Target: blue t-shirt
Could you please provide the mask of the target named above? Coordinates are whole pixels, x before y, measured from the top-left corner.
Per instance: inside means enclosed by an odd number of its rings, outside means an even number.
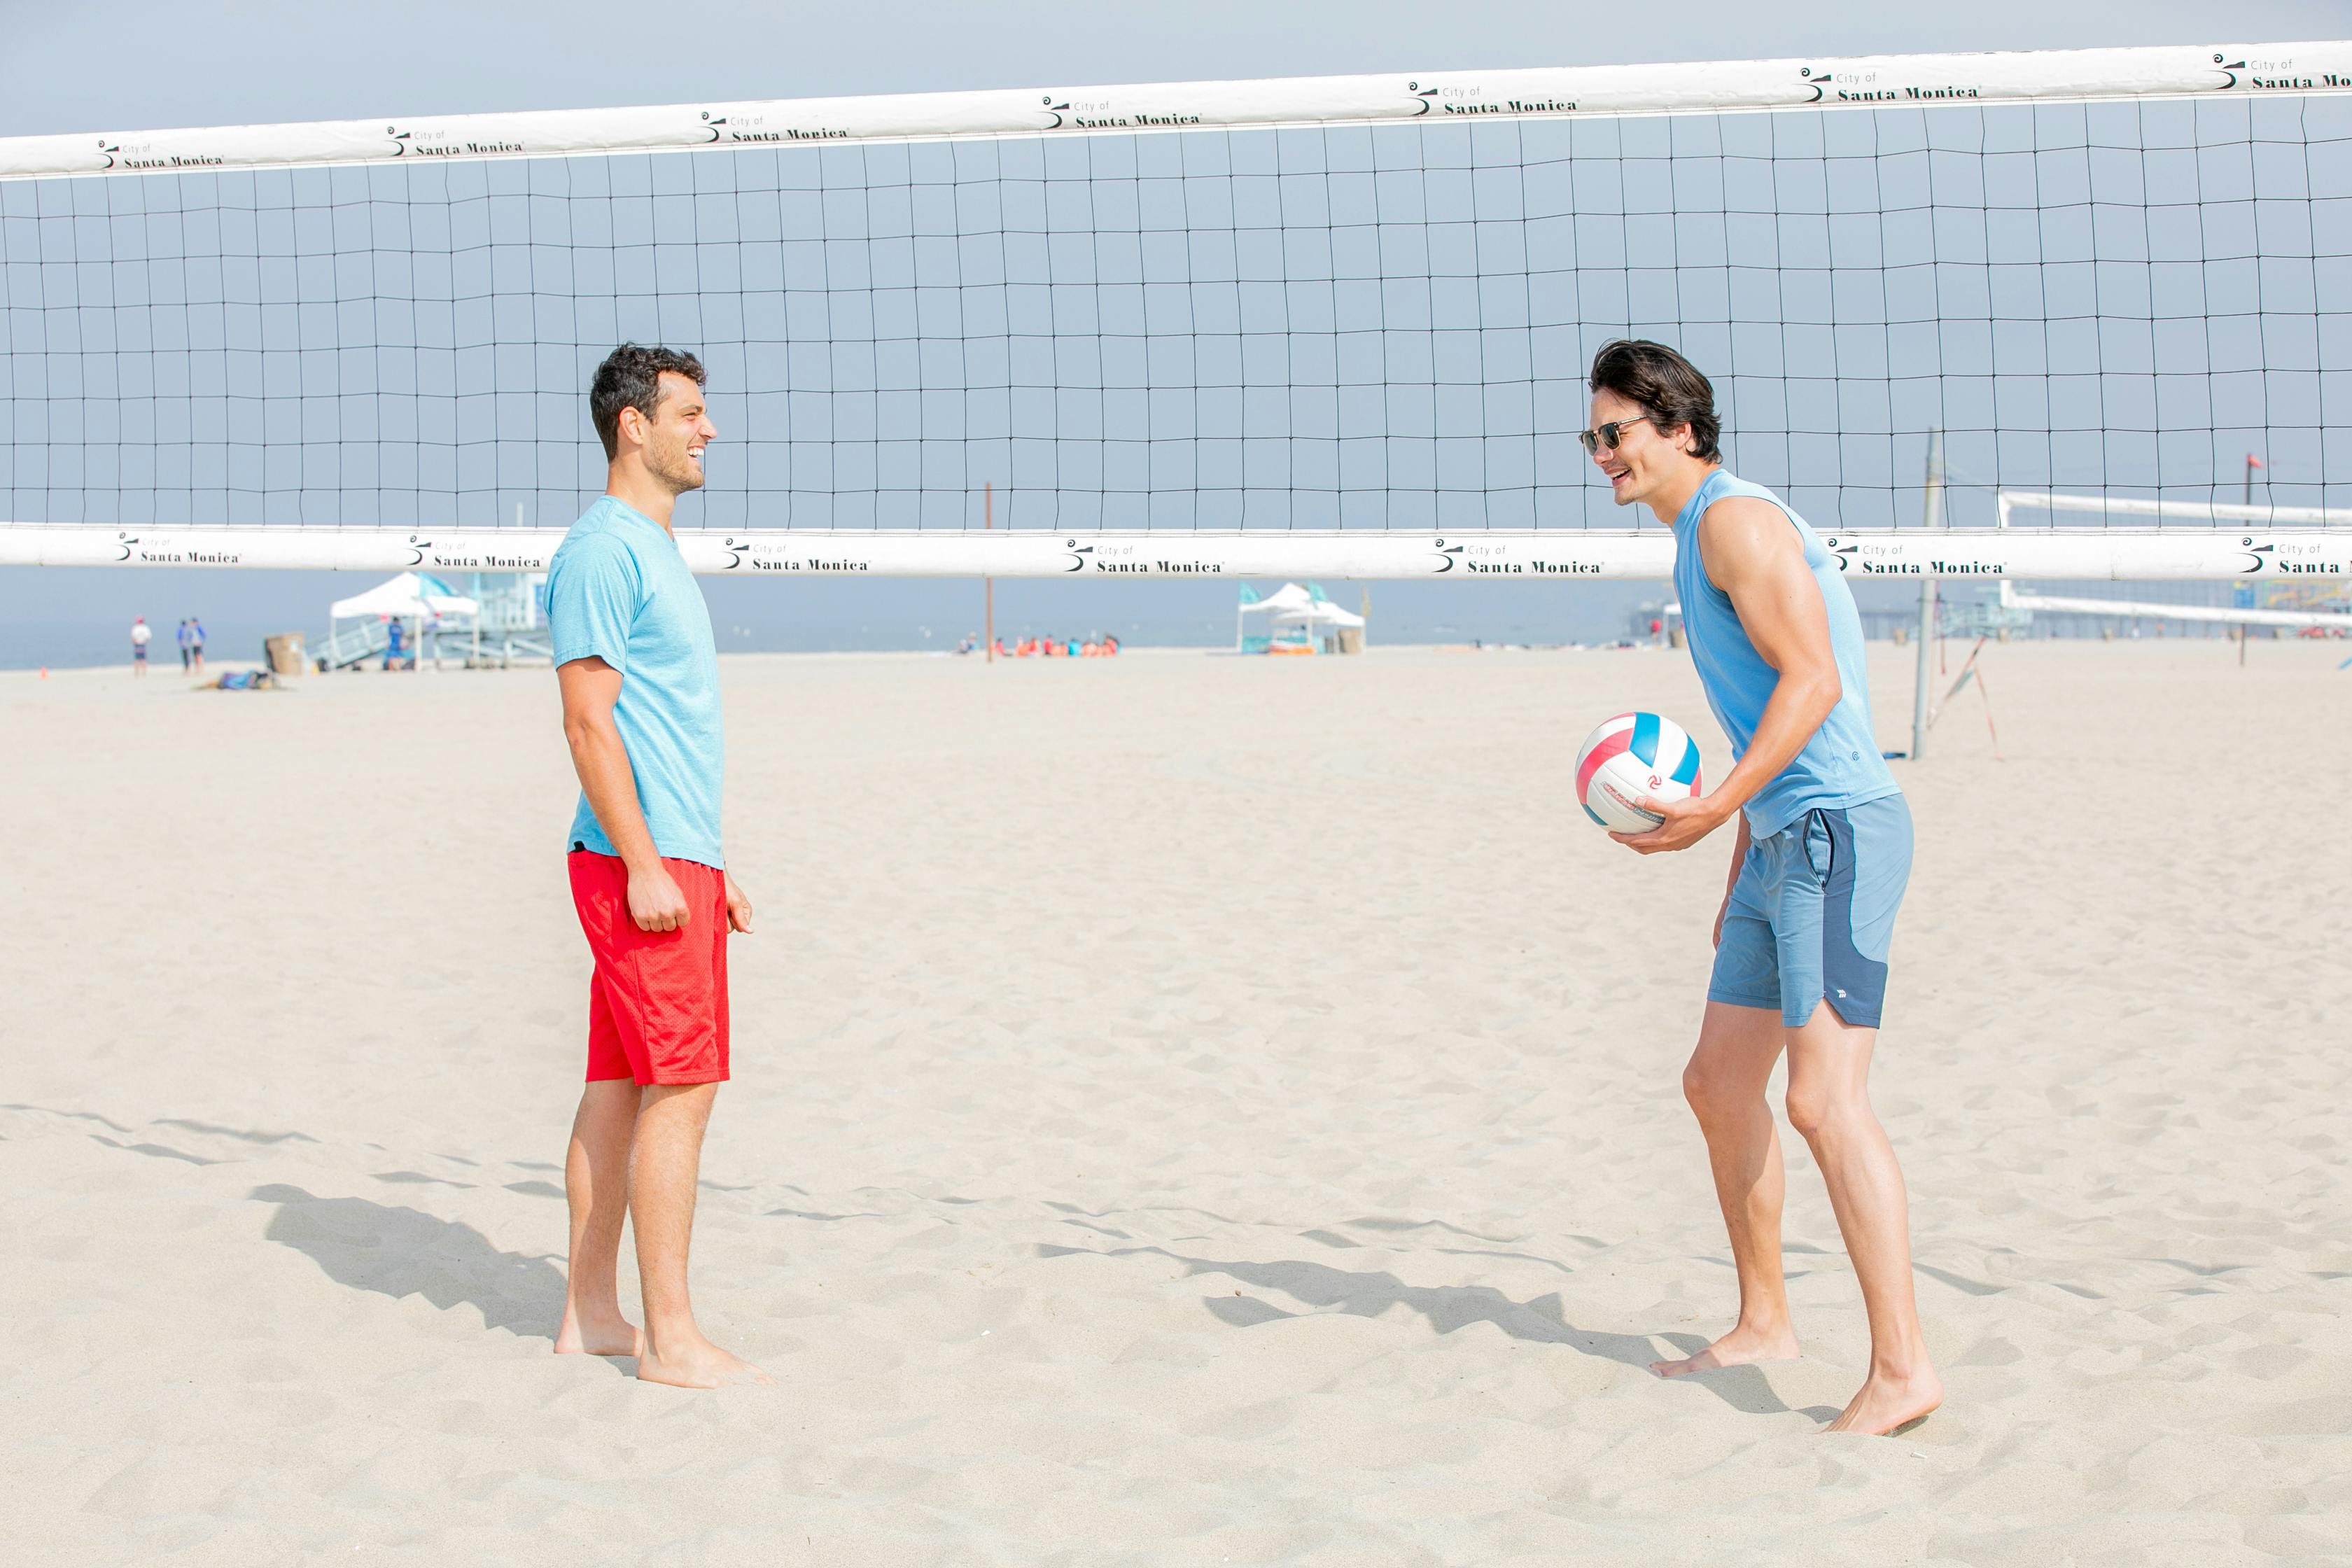
[[[1675,577],[1688,643],[1709,704],[1732,743],[1736,757],[1744,756],[1779,679],[1779,672],[1761,657],[1741,625],[1731,601],[1706,574],[1698,538],[1698,523],[1709,505],[1728,496],[1765,500],[1779,509],[1798,532],[1805,561],[1821,592],[1842,690],[1835,707],[1793,760],[1744,806],[1753,838],[1775,834],[1811,807],[1847,808],[1900,793],[1876,742],[1868,704],[1864,645],[1858,612],[1837,564],[1810,526],[1768,489],[1717,468],[1692,497],[1673,524],[1676,548]]]
[[[713,636],[703,594],[667,531],[619,499],[599,498],[572,527],[551,561],[545,600],[555,663],[598,657],[623,675],[613,719],[629,757],[641,811],[659,855],[723,868],[720,826],[724,742]],[[617,853],[583,793],[566,841],[608,856]]]

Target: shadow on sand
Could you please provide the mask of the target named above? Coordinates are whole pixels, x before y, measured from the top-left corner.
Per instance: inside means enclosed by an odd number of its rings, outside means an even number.
[[[1560,1295],[1554,1291],[1521,1302],[1486,1286],[1414,1287],[1384,1271],[1349,1271],[1300,1259],[1261,1263],[1193,1258],[1156,1247],[1097,1250],[1045,1246],[1039,1247],[1040,1256],[1158,1256],[1181,1263],[1192,1276],[1219,1275],[1261,1289],[1279,1291],[1311,1310],[1297,1313],[1252,1297],[1218,1295],[1204,1299],[1205,1309],[1223,1322],[1241,1329],[1328,1310],[1375,1318],[1400,1305],[1423,1316],[1438,1334],[1449,1333],[1476,1322],[1489,1322],[1515,1339],[1562,1346],[1646,1371],[1662,1354],[1653,1338],[1577,1327],[1566,1321]],[[1745,1414],[1779,1414],[1790,1409],[1773,1391],[1760,1368],[1744,1365],[1688,1378]],[[1691,1354],[1706,1342],[1692,1335],[1660,1336]]]
[[[268,1239],[303,1252],[337,1283],[396,1299],[416,1294],[442,1310],[470,1303],[481,1312],[487,1327],[550,1341],[563,1309],[565,1279],[550,1258],[501,1251],[472,1226],[441,1219],[411,1208],[383,1205],[362,1198],[320,1198],[296,1186],[275,1184],[255,1188],[249,1197],[278,1205],[265,1232]]]

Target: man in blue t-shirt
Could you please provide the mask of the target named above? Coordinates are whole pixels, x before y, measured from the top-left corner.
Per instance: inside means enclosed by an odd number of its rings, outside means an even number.
[[[609,458],[607,489],[570,531],[551,562],[545,598],[568,742],[583,791],[566,837],[573,900],[593,955],[587,1074],[565,1163],[572,1238],[567,1298],[555,1351],[636,1357],[639,1378],[696,1388],[772,1379],[704,1337],[691,1314],[687,1278],[700,1148],[718,1084],[730,1077],[727,938],[751,931],[751,907],[724,869],[720,829],[723,738],[714,645],[706,603],[670,531],[676,497],[704,484],[703,451],[716,432],[704,409],[704,369],[691,353],[624,343],[597,368],[590,393],[592,419]],[[645,1312],[643,1333],[624,1316],[617,1296],[617,1252],[625,1213],[634,1225]]]
[[[1829,1429],[1887,1434],[1935,1410],[1943,1392],[1924,1344],[1914,1299],[1903,1174],[1867,1097],[1866,1080],[1886,984],[1888,943],[1911,862],[1911,817],[1874,738],[1859,616],[1837,565],[1811,528],[1767,489],[1735,479],[1723,467],[1710,383],[1675,350],[1651,342],[1618,340],[1601,348],[1590,374],[1592,426],[1581,437],[1620,505],[1644,504],[1675,532],[1676,584],[1688,643],[1709,703],[1733,744],[1736,764],[1710,795],[1643,804],[1659,822],[1643,833],[1612,835],[1643,854],[1686,848],[1736,816],[1739,826],[1724,902],[1715,921],[1716,960],[1699,1038],[1682,1083],[1703,1130],[1734,1256],[1740,1298],[1738,1324],[1699,1353],[1653,1366],[1664,1377],[1798,1354],[1783,1283],[1780,1226],[1784,1173],[1765,1089],[1782,1050],[1790,1058],[1786,1110],[1821,1166],[1864,1299],[1873,1342],[1867,1380]]]

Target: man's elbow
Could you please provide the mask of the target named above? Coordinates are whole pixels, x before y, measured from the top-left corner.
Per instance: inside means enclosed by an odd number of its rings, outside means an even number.
[[[574,755],[583,754],[593,748],[604,731],[610,728],[610,718],[604,715],[566,713],[563,721],[563,729],[568,746]]]
[[[1806,685],[1806,708],[1815,729],[1824,722],[1836,707],[1843,695],[1843,681],[1837,668],[1832,664],[1811,672]]]

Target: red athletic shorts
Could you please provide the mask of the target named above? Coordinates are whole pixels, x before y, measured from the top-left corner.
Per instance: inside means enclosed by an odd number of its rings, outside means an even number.
[[[691,914],[686,925],[670,931],[643,931],[629,916],[626,870],[620,858],[575,848],[567,858],[575,907],[594,961],[590,996],[587,1081],[632,1079],[639,1085],[677,1085],[722,1081],[730,1078],[730,1028],[727,971],[727,918],[722,871],[692,861],[667,858],[661,861],[685,898]]]

